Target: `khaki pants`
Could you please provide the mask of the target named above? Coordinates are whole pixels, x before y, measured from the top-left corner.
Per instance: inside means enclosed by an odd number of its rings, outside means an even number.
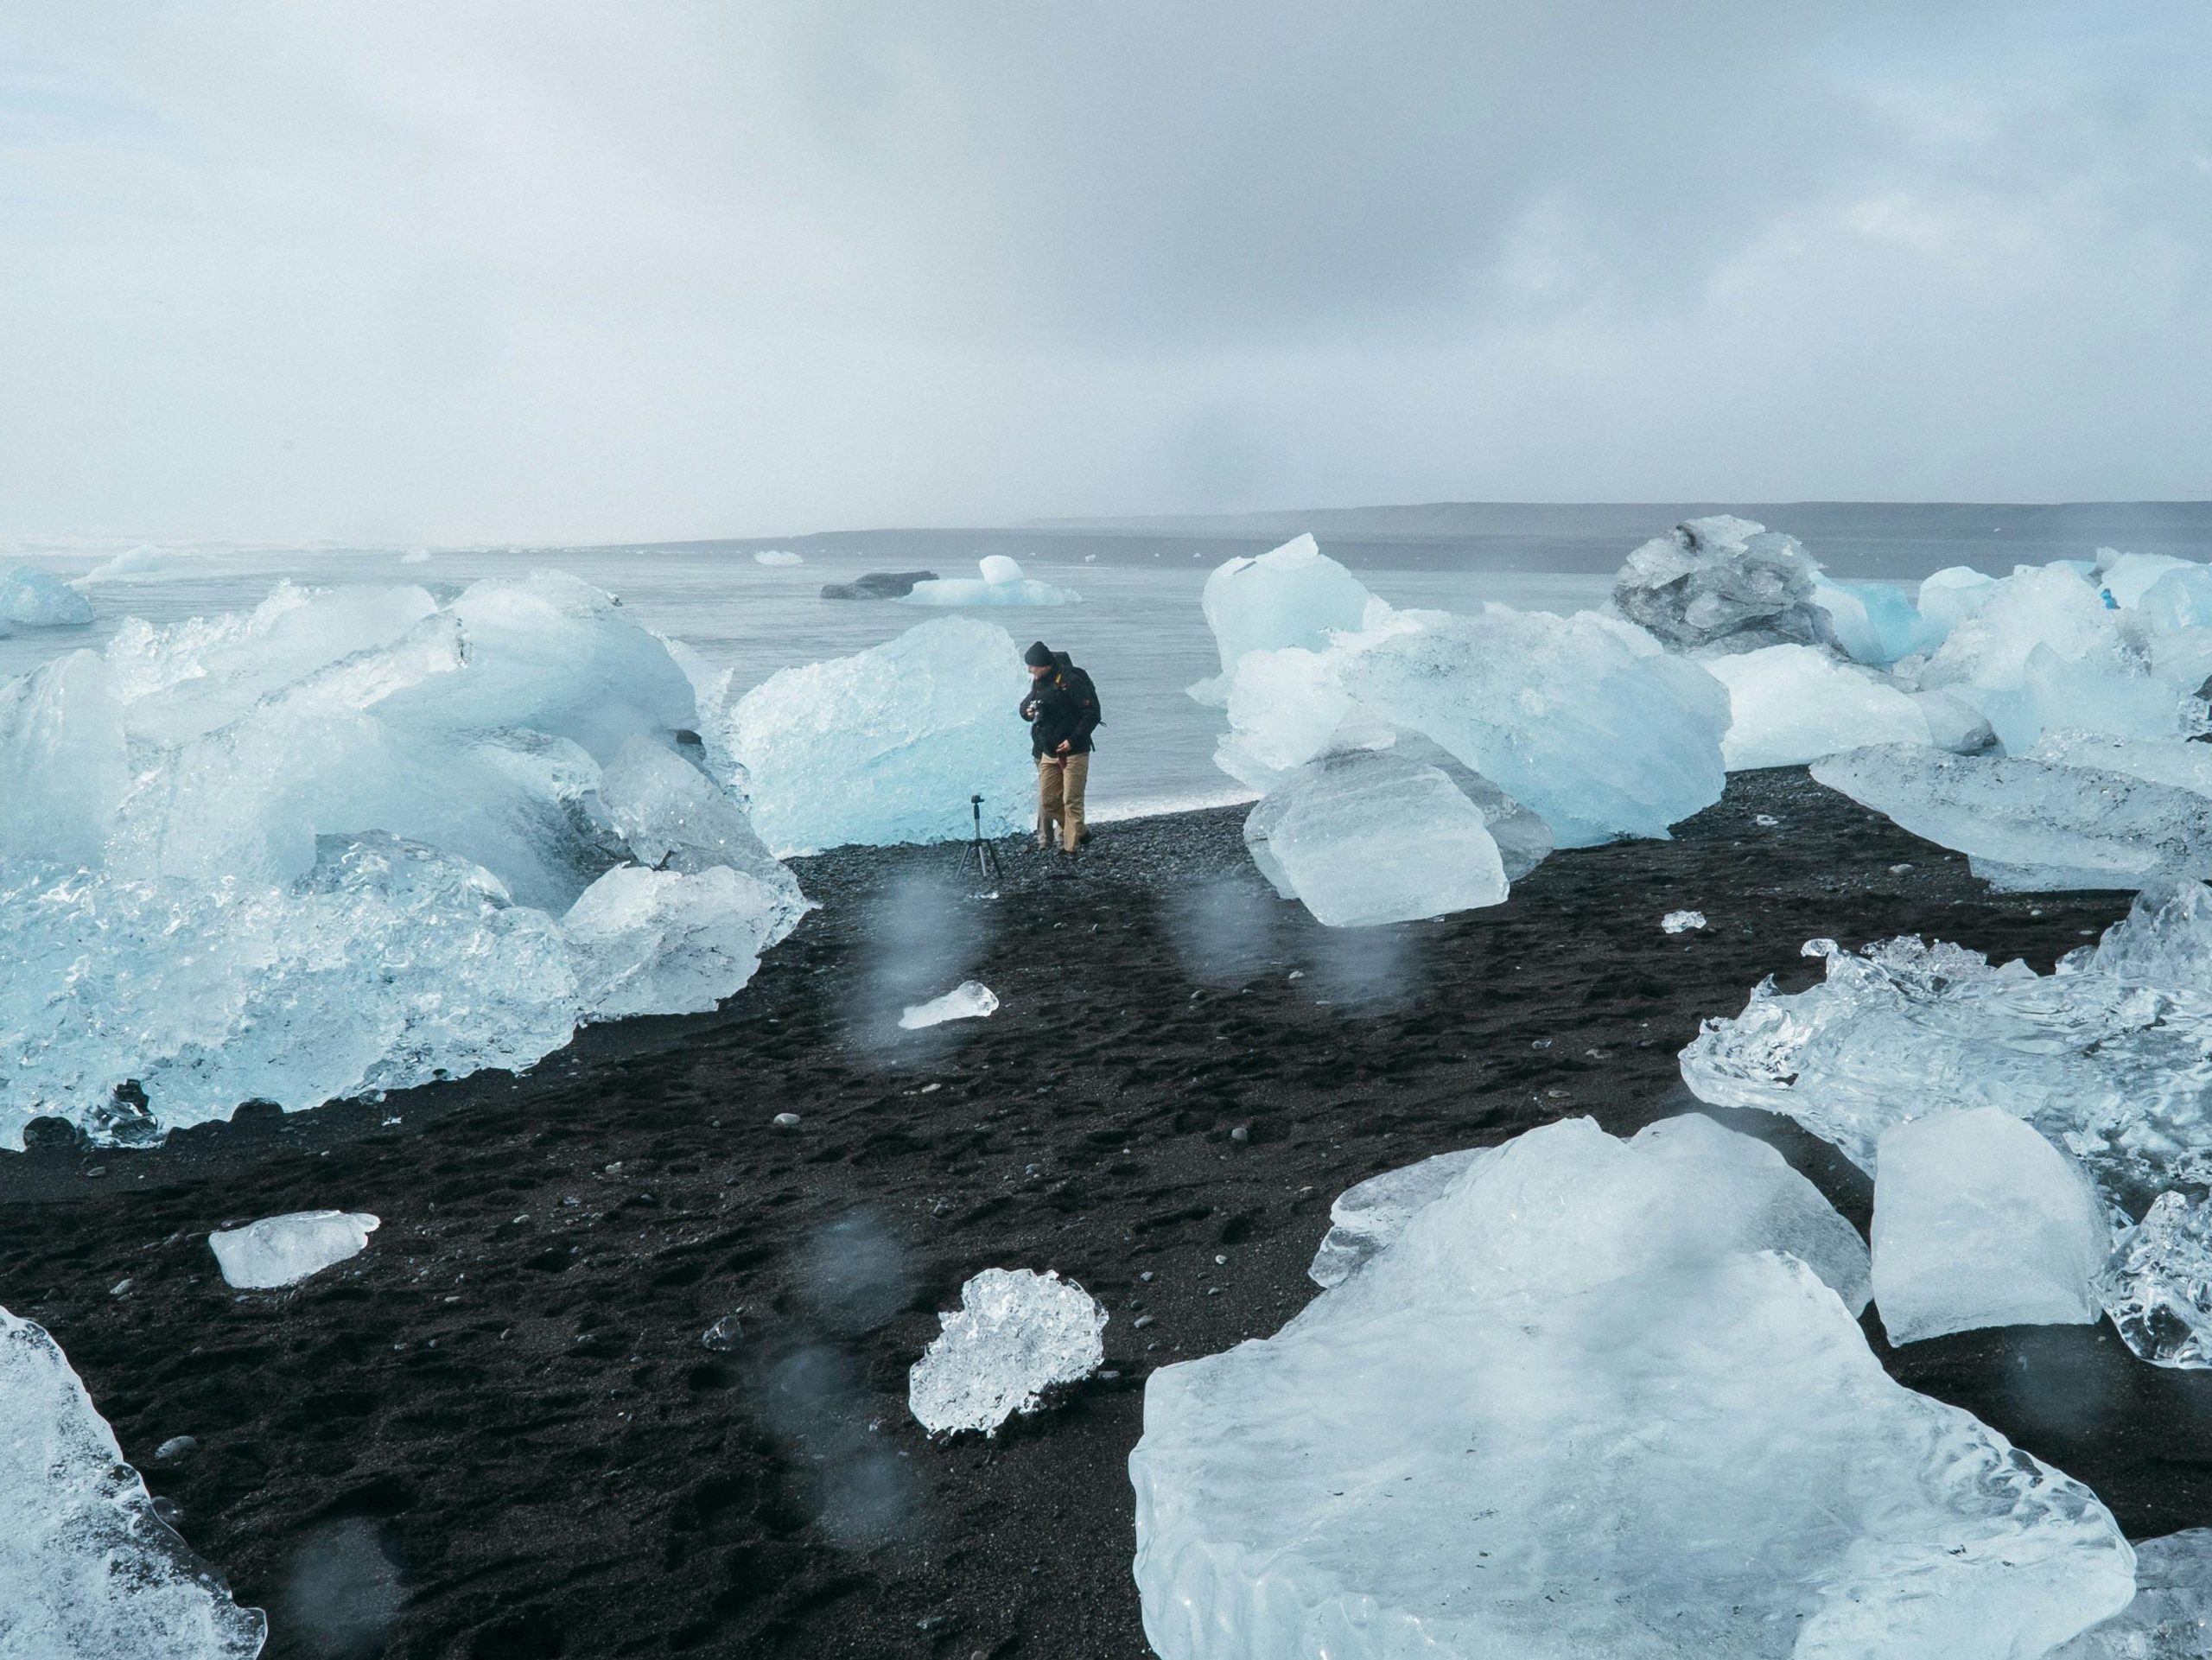
[[[1065,757],[1043,757],[1039,760],[1039,810],[1037,836],[1039,847],[1051,847],[1056,821],[1062,846],[1069,853],[1076,852],[1084,830],[1085,787],[1090,754],[1072,754]]]

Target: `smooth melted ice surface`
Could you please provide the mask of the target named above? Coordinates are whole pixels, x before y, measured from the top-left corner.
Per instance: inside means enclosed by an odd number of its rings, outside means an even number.
[[[226,1283],[238,1288],[272,1288],[293,1285],[360,1253],[367,1246],[368,1236],[380,1225],[377,1216],[322,1209],[263,1218],[238,1228],[211,1232],[207,1240]]]

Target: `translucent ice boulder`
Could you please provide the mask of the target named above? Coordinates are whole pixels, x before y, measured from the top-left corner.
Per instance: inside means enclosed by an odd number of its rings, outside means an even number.
[[[36,627],[80,626],[93,620],[93,607],[80,593],[51,573],[24,564],[0,564],[0,622]]]
[[[1025,577],[1017,562],[1005,555],[990,555],[979,561],[980,579],[933,578],[916,582],[900,598],[906,604],[935,607],[974,606],[1004,606],[1055,607],[1080,601],[1077,592]]]
[[[577,1014],[583,1020],[601,1021],[645,1014],[707,1013],[751,981],[764,951],[785,935],[809,906],[787,873],[772,878],[716,862],[688,871],[621,864],[600,877],[564,914],[561,925],[577,979]]]
[[[321,1210],[265,1218],[235,1229],[213,1231],[207,1239],[226,1284],[241,1288],[275,1288],[296,1284],[363,1251],[380,1220],[372,1214]]]
[[[2156,1364],[2183,1369],[2212,1367],[2212,1199],[2192,1199],[2178,1191],[2164,1193],[2153,1201],[2139,1223],[2123,1232],[2099,1281],[2102,1305],[2133,1353]]]
[[[1881,743],[1929,743],[1929,722],[1910,695],[1887,679],[1813,647],[1783,644],[1708,659],[1703,665],[1728,689],[1732,720],[1722,748],[1728,770],[1801,765],[1843,750]]]
[[[1250,653],[1294,647],[1314,652],[1325,649],[1333,633],[1367,628],[1389,609],[1341,564],[1322,554],[1310,533],[1255,557],[1231,558],[1210,574],[1202,597],[1203,610],[1219,652],[1222,674],[1192,686],[1191,695],[1203,703],[1224,703],[1241,662]]]
[[[1926,1116],[1891,1126],[1880,1138],[1872,1231],[1873,1288],[1885,1331],[1893,1345],[1993,1326],[2094,1323],[2101,1314],[2094,1287],[2112,1244],[2105,1208],[2078,1167],[2030,1125],[2000,1108],[1982,1107]]]
[[[42,1327],[0,1308],[0,1401],[6,1402],[6,1429],[0,1433],[0,1499],[9,1520],[0,1530],[0,1652],[12,1660],[251,1660],[262,1651],[267,1625],[259,1610],[237,1606],[223,1579],[194,1555],[156,1511],[152,1499],[60,1348]]]
[[[2212,1660],[2212,1529],[2197,1529],[2145,1541],[2134,1545],[2136,1594],[2125,1609],[2050,1653],[2049,1660]]]
[[[1341,1283],[1353,1270],[1395,1241],[1414,1214],[1443,1195],[1468,1168],[1497,1155],[1497,1148],[1481,1148],[1447,1152],[1372,1177],[1344,1191],[1332,1203],[1331,1225],[1308,1269],[1308,1278],[1325,1289]]]
[[[1910,595],[1894,584],[1878,582],[1838,583],[1822,576],[1816,577],[1812,598],[1827,614],[1840,647],[1851,658],[1862,664],[1885,667],[1907,656],[1927,652],[1940,644],[1946,630],[1922,616]]]
[[[1844,1300],[1807,1262],[1807,1250],[1864,1275],[1858,1236],[1769,1149],[1700,1119],[1681,1119],[1618,1142],[1584,1120],[1543,1127],[1466,1169],[1384,1248],[1273,1337],[1153,1373],[1131,1473],[1136,1493],[1137,1576],[1147,1634],[1162,1660],[1274,1660],[1281,1657],[1695,1656],[1712,1660],[1788,1655],[1917,1660],[1936,1654],[1994,1660],[2040,1652],[2125,1606],[2133,1591],[2129,1548],[2094,1496],[1962,1412],[1900,1388],[1882,1371]]]
[[[2003,892],[2142,887],[2212,874],[2212,798],[2128,773],[2017,757],[1957,756],[1920,746],[1887,745],[1852,751],[1815,764],[1813,779],[1886,816],[1915,836],[1968,855],[1974,872]]]
[[[1632,551],[1615,582],[1611,603],[1618,612],[1675,650],[1726,653],[1787,642],[1834,648],[1838,644],[1830,616],[1816,595],[1820,568],[1795,538],[1735,516],[1722,515],[1688,521]]]
[[[1441,770],[1382,751],[1354,750],[1312,761],[1283,777],[1248,815],[1243,834],[1255,862],[1284,897],[1299,899],[1317,919],[1330,926],[1365,926],[1437,916],[1502,903],[1509,883],[1484,815]]]
[[[992,1435],[1013,1415],[1037,1411],[1045,1390],[1085,1378],[1103,1363],[1102,1334],[1109,1315],[1080,1286],[1053,1273],[990,1268],[972,1277],[962,1287],[960,1309],[940,1315],[941,1332],[910,1371],[909,1403],[915,1418],[931,1434],[976,1430]]]
[[[751,823],[771,849],[784,855],[849,843],[891,844],[965,838],[971,831],[969,795],[982,793],[985,834],[1004,835],[1027,827],[1034,817],[1035,781],[1019,704],[1029,681],[1017,645],[1001,626],[977,620],[947,616],[928,620],[888,642],[854,655],[782,671],[741,696],[728,712],[723,741],[749,780]]]
[[[999,999],[985,984],[970,979],[937,997],[903,1009],[898,1024],[904,1030],[922,1030],[953,1021],[988,1017],[999,1008]]]

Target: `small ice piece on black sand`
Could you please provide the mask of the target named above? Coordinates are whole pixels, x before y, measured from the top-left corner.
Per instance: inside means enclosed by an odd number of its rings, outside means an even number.
[[[163,1462],[175,1462],[188,1457],[198,1449],[199,1442],[195,1437],[187,1434],[169,1437],[157,1446],[155,1455],[157,1460]]]
[[[2091,1324],[2101,1313],[2094,1286],[2112,1245],[2102,1205],[2082,1171],[2031,1126],[1994,1105],[1918,1118],[1890,1129],[1880,1137],[1872,1231],[1873,1284],[1885,1331],[1893,1345],[1998,1325]]]
[[[1762,813],[1755,816],[1754,824],[1762,828],[1771,828],[1778,826],[1780,820],[1773,815]]]
[[[2212,1529],[2196,1529],[2135,1544],[2136,1593],[2126,1608],[2050,1653],[2050,1660],[2212,1660]]]
[[[292,1213],[260,1219],[237,1229],[213,1231],[207,1237],[226,1283],[239,1288],[271,1288],[295,1284],[365,1250],[368,1234],[379,1227],[379,1218],[371,1214],[322,1210]]]
[[[1082,1287],[1048,1270],[1041,1275],[1025,1269],[989,1269],[963,1284],[959,1311],[940,1314],[942,1331],[910,1371],[910,1406],[917,1420],[933,1433],[976,1429],[993,1435],[1012,1414],[1034,1412],[1045,1390],[1084,1378],[1103,1363],[1102,1333],[1109,1316]]]
[[[2167,1192],[2154,1201],[2139,1223],[2119,1239],[2098,1284],[2102,1304],[2133,1352],[2152,1364],[2179,1368],[2212,1367],[2212,1201],[2191,1201],[2179,1192]]]
[[[936,998],[905,1008],[898,1023],[902,1029],[917,1030],[957,1020],[989,1016],[1000,1006],[997,996],[979,981],[969,980]]]
[[[1705,930],[1708,925],[1707,919],[1700,910],[1677,910],[1668,913],[1662,918],[1661,925],[1664,932],[1673,935],[1692,931]]]
[[[0,1533],[0,1654],[25,1660],[251,1660],[263,1647],[266,1623],[259,1610],[238,1607],[221,1578],[192,1554],[162,1519],[60,1349],[43,1328],[0,1308],[0,1399],[8,1402],[8,1433],[0,1436],[0,1504],[10,1519]]]
[[[733,1311],[719,1319],[702,1333],[700,1342],[702,1348],[714,1352],[727,1352],[732,1350],[742,1338],[741,1315],[742,1309]]]
[[[775,1114],[771,1123],[776,1127],[783,1129],[794,1129],[799,1126],[802,1122],[800,1116],[794,1112],[785,1111]]]

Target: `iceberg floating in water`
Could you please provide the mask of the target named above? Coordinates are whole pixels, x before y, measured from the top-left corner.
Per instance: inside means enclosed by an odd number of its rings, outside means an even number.
[[[215,1231],[207,1238],[226,1283],[238,1288],[273,1288],[293,1285],[360,1253],[381,1223],[375,1215],[321,1209],[264,1218],[234,1229]]]
[[[1722,751],[1728,770],[1801,765],[1845,750],[1885,743],[1929,743],[1929,721],[1910,695],[1883,677],[1807,646],[1778,645],[1706,660],[1704,665],[1728,690],[1732,716]]]
[[[727,712],[721,741],[748,779],[751,824],[772,849],[785,855],[849,843],[888,844],[964,839],[971,833],[970,795],[981,793],[985,835],[1008,835],[1029,826],[1034,817],[1035,782],[1019,703],[1029,680],[1016,644],[1002,627],[979,620],[947,616],[925,621],[890,641],[856,654],[781,671],[741,696]]]
[[[60,578],[31,566],[18,563],[0,566],[0,622],[37,627],[78,626],[91,623],[94,615],[92,605],[82,595]]]
[[[259,1610],[237,1606],[223,1579],[195,1555],[156,1511],[152,1499],[60,1348],[44,1329],[0,1307],[0,1400],[7,1403],[7,1428],[0,1436],[0,1498],[9,1518],[0,1531],[0,1650],[14,1660],[251,1660],[263,1650],[267,1623]]]
[[[899,598],[905,603],[931,607],[990,606],[1055,607],[1080,601],[1079,593],[1025,577],[1017,562],[1004,555],[991,555],[979,560],[980,579],[931,579],[918,581]]]
[[[910,1371],[909,1405],[916,1419],[932,1434],[971,1430],[993,1434],[1011,1415],[1037,1411],[1045,1390],[1085,1378],[1103,1362],[1102,1333],[1109,1316],[1081,1287],[1052,1273],[990,1269],[974,1275],[962,1287],[960,1309],[940,1315],[941,1332]]]
[[[2103,1206],[2079,1168],[2027,1123],[1994,1106],[1925,1116],[1891,1126],[1880,1137],[1872,1231],[1873,1288],[1888,1339],[1895,1345],[1993,1326],[2094,1323],[2101,1316],[2095,1286],[2111,1247],[2111,1230]]]
[[[898,1023],[902,1029],[919,1030],[957,1020],[988,1017],[1000,1006],[996,995],[979,981],[969,980],[941,995],[904,1009]]]
[[[734,993],[805,907],[794,880],[760,848],[734,798],[671,747],[698,723],[693,684],[665,646],[597,590],[556,573],[475,583],[443,604],[415,586],[314,591],[283,584],[254,612],[156,627],[127,620],[102,652],[74,652],[0,688],[0,942],[15,969],[0,988],[0,1138],[14,1142],[28,1117],[50,1113],[94,1127],[118,1083],[140,1079],[157,1126],[199,1123],[257,1096],[294,1108],[495,1065],[523,1067],[566,1041],[577,1020],[656,1007],[639,986],[682,984],[684,1008],[702,1007],[696,938],[681,927],[608,936],[608,888],[657,887],[677,909],[715,913],[715,996]],[[562,924],[590,892],[573,938]]]
[[[1240,664],[1251,653],[1294,648],[1317,652],[1326,648],[1333,633],[1356,632],[1372,626],[1388,609],[1338,562],[1322,555],[1313,537],[1308,533],[1258,557],[1228,559],[1208,576],[1201,606],[1219,651],[1222,674],[1189,688],[1191,696],[1214,705],[1225,702]]]
[[[1967,855],[1974,872],[2000,891],[2139,888],[2212,875],[2212,797],[2123,772],[2064,765],[2031,758],[1955,755],[1922,746],[1887,745],[1848,752],[1814,764],[1813,779],[1886,816],[1915,836]]]
[[[1279,780],[1247,817],[1243,836],[1255,862],[1284,897],[1299,899],[1319,922],[1339,928],[1416,920],[1503,902],[1509,881],[1484,814],[1441,770],[1382,751],[1353,750],[1311,761]]]
[[[794,567],[805,563],[804,557],[796,551],[783,550],[760,550],[754,552],[753,556],[755,563],[769,567]]]
[[[1769,1148],[1699,1118],[1669,1120],[1621,1143],[1580,1120],[1534,1130],[1465,1170],[1379,1252],[1271,1338],[1153,1373],[1130,1473],[1136,1491],[1137,1576],[1147,1635],[1162,1660],[1274,1660],[1283,1655],[1556,1657],[1668,1653],[1731,1660],[1788,1654],[1917,1660],[1936,1654],[1995,1660],[2041,1652],[2126,1606],[2133,1593],[2130,1549],[2094,1495],[1960,1410],[1908,1391],[1887,1377],[1815,1259],[1863,1286],[1865,1256],[1855,1232]]]
[[[1721,515],[1688,521],[1633,550],[1616,580],[1611,603],[1618,613],[1674,650],[1731,653],[1786,642],[1834,648],[1839,645],[1829,614],[1818,598],[1819,566],[1795,538],[1738,517]]]

